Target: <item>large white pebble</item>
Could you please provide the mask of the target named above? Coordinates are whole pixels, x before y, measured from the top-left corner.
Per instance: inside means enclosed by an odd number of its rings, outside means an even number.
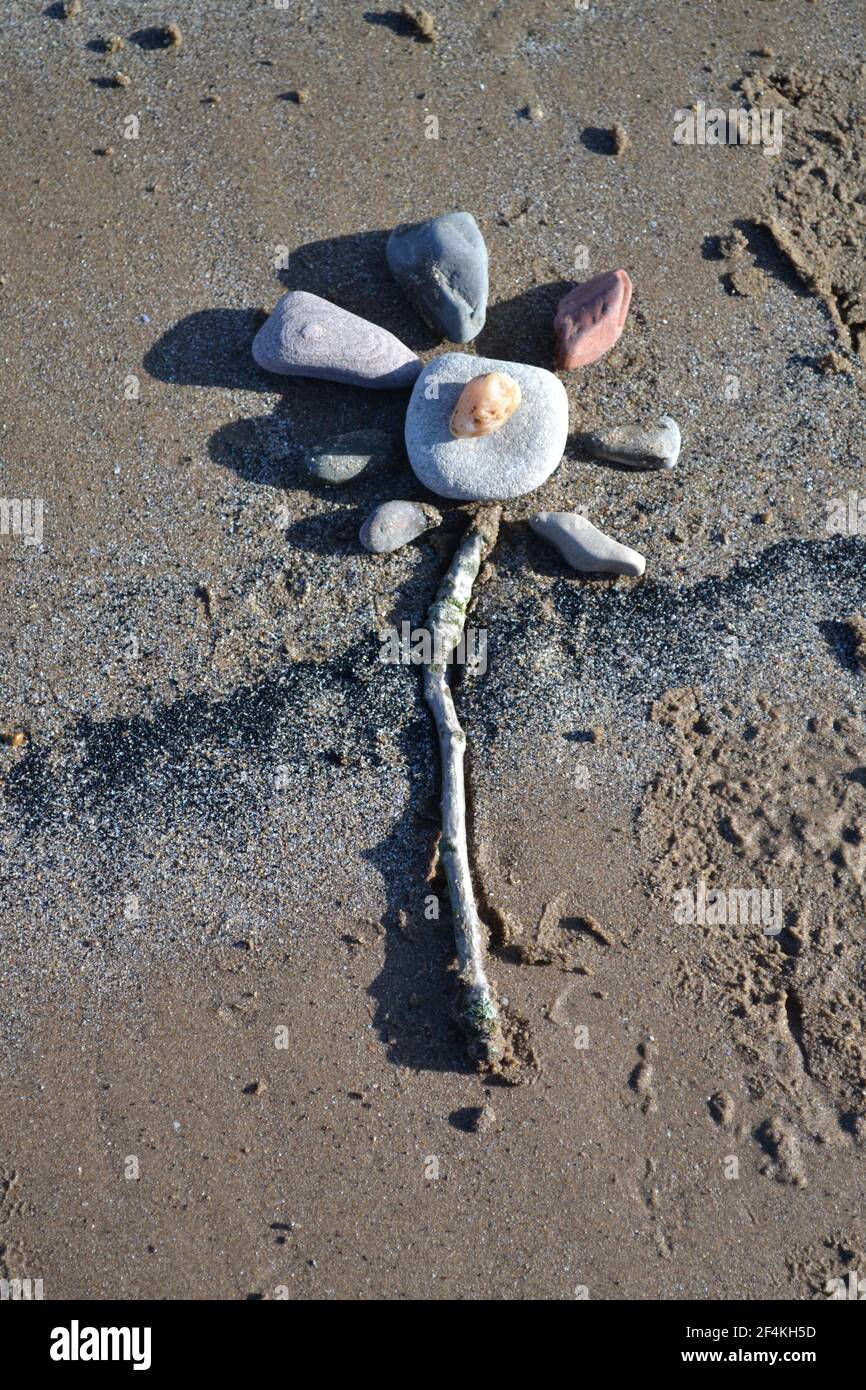
[[[468,353],[447,353],[428,362],[415,384],[406,415],[405,440],[410,463],[419,481],[440,496],[462,500],[492,500],[514,498],[535,490],[549,478],[561,460],[568,432],[568,403],[565,389],[557,377],[543,368],[475,356]],[[491,372],[503,373],[519,384],[521,404],[499,429],[485,437],[455,438],[449,427],[452,413],[468,380]]]
[[[586,573],[610,573],[639,577],[645,571],[645,560],[639,553],[607,536],[581,515],[571,512],[541,512],[530,520],[532,530],[553,546],[573,569]]]

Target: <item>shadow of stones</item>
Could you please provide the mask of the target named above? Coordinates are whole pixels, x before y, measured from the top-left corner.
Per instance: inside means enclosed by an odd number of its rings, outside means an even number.
[[[362,856],[380,873],[388,899],[381,923],[384,930],[384,961],[368,992],[375,1003],[373,1023],[385,1045],[389,1062],[418,1071],[471,1072],[464,1039],[454,1014],[457,995],[454,938],[446,889],[425,879],[438,831],[439,759],[435,733],[423,700],[420,668],[382,665],[383,680],[396,671],[410,717],[399,735],[398,744],[407,768],[407,793],[405,808],[386,836]],[[432,893],[439,901],[439,916],[427,918],[424,911]],[[424,607],[407,617],[413,627],[423,623]]]
[[[406,468],[380,475],[380,482],[394,477],[396,487],[409,488],[417,484],[402,449],[403,430],[408,396],[406,392],[369,392],[363,389],[301,378],[288,378],[281,403],[270,416],[250,417],[221,426],[211,435],[207,445],[211,458],[222,467],[231,467],[248,480],[279,486],[303,486],[316,492],[320,485],[305,473],[303,466],[304,448],[349,431],[371,428],[383,429],[399,443]],[[344,489],[355,485],[351,483],[334,489],[324,485],[323,495],[344,495]]]
[[[245,417],[220,426],[210,437],[207,445],[210,458],[220,467],[232,470],[241,477],[258,485],[282,489],[304,486],[303,451],[293,440],[291,420],[279,409],[268,415]]]
[[[364,553],[358,537],[360,528],[371,507],[357,506],[353,508],[337,509],[314,517],[301,519],[288,526],[282,534],[290,550],[331,557],[350,553],[358,555]]]
[[[614,156],[617,152],[616,138],[612,129],[592,126],[586,128],[581,132],[580,139],[585,148],[596,154]]]
[[[149,348],[143,358],[143,368],[153,378],[173,385],[214,387],[266,392],[281,390],[281,380],[261,370],[251,356],[251,345],[256,332],[263,321],[260,309],[217,308],[197,311],[182,318]]]
[[[430,352],[441,345],[442,339],[416,313],[388,269],[385,252],[390,229],[363,232],[306,243],[289,253],[287,265],[277,272],[284,291],[303,290],[329,300],[350,312],[377,324],[396,336],[413,351],[419,354]]]
[[[449,1125],[463,1133],[470,1133],[477,1132],[479,1110],[479,1106],[470,1106],[457,1109],[449,1114]]]
[[[410,466],[404,447],[402,431],[405,409],[382,401],[373,415],[360,412],[355,391],[349,400],[343,394],[354,389],[338,387],[332,398],[334,408],[325,412],[329,430],[322,430],[315,388],[309,392],[299,383],[300,390],[286,394],[301,404],[293,411],[285,398],[271,415],[251,416],[229,422],[215,430],[208,440],[208,454],[219,467],[233,470],[239,476],[258,485],[291,490],[302,489],[314,495],[336,502],[374,503],[394,499],[432,501],[442,513],[461,507],[461,502],[436,497],[420,483]],[[396,446],[396,463],[386,471],[363,475],[342,484],[329,484],[308,473],[305,461],[307,447],[323,442],[323,438],[361,428],[379,428],[390,435]],[[309,383],[313,389],[322,383]]]
[[[489,306],[485,325],[475,342],[476,351],[481,355],[501,360],[521,362],[555,371],[553,319],[558,302],[577,281],[558,280],[533,287],[507,300]]]
[[[406,15],[398,10],[382,12],[368,11],[364,12],[363,17],[366,22],[372,25],[387,28],[397,36],[410,38],[415,41],[426,45],[428,42],[413,21]]]
[[[167,49],[173,46],[171,38],[166,32],[166,26],[148,26],[135,31],[129,35],[129,42],[142,50],[149,51]]]
[[[834,656],[842,668],[851,672],[860,671],[857,638],[849,623],[843,620],[828,619],[819,622],[817,626]]]
[[[397,623],[407,620],[414,627],[422,626],[429,606],[449,559],[466,527],[466,515],[453,503],[450,511],[444,511],[442,525],[416,539],[409,547],[416,556],[413,572],[401,584],[394,584],[388,579],[392,556],[370,554],[360,545],[359,532],[363,522],[377,502],[391,500],[396,495],[384,489],[378,494],[372,481],[366,489],[371,495],[363,500],[349,499],[349,504],[315,516],[302,518],[290,524],[282,533],[289,549],[331,557],[351,554],[365,557],[371,571],[371,579],[378,582],[377,595]],[[419,488],[416,496],[421,499],[431,496]],[[337,489],[330,489],[327,495],[332,498]],[[350,485],[342,485],[341,494]]]
[[[376,505],[393,500],[429,500],[431,495],[417,484],[413,487],[389,488],[386,477],[366,483],[362,488],[349,484],[327,489],[327,484],[310,488],[336,502],[335,493],[345,505],[315,516],[303,518],[291,523],[281,532],[289,549],[327,556],[352,554],[365,556],[371,567],[387,567],[390,556],[372,555],[361,546],[359,536],[361,526]],[[443,525],[409,543],[415,553],[430,551],[436,557],[440,548],[454,550],[466,524],[466,517],[452,504],[454,523],[453,536],[448,512],[443,512]],[[435,577],[430,582],[424,601],[427,606],[432,601],[438,581]],[[422,583],[423,567],[419,564],[416,572],[407,584],[414,587]],[[399,588],[388,589],[389,603],[397,603]],[[382,568],[383,582],[387,588],[387,570]]]

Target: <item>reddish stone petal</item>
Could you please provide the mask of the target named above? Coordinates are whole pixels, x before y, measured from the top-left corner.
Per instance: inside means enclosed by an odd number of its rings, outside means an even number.
[[[631,299],[632,283],[627,273],[622,269],[603,273],[575,286],[559,303],[554,321],[557,367],[566,370],[588,365],[598,359],[614,345],[622,332]]]

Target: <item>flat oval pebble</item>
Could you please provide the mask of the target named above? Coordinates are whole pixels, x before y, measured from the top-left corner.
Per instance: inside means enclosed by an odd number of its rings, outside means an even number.
[[[675,467],[681,447],[681,434],[676,421],[668,415],[662,415],[655,427],[648,428],[637,425],[615,426],[584,436],[581,441],[589,452],[596,457],[616,462],[635,469],[669,469]]]
[[[403,388],[411,386],[421,369],[420,359],[386,330],[315,295],[301,291],[291,291],[281,299],[253,341],[252,353],[257,364],[266,370],[285,375],[319,378],[370,388]]]
[[[541,512],[529,521],[531,529],[554,547],[572,568],[584,573],[610,573],[639,577],[645,571],[645,560],[639,553],[607,536],[581,515],[573,512]]]
[[[538,488],[551,475],[561,460],[568,432],[568,403],[565,389],[557,377],[542,368],[459,353],[447,353],[429,362],[416,382],[408,406],[405,429],[406,448],[413,471],[424,485],[440,496],[462,500],[492,500],[514,498]],[[521,390],[521,405],[501,427],[488,436],[456,439],[450,429],[450,420],[464,387],[473,377],[499,371],[514,380]]]
[[[399,459],[399,452],[393,437],[385,431],[374,429],[365,429],[350,432],[333,437],[306,450],[304,463],[311,476],[333,485],[343,484],[359,477],[377,477],[395,465]]]
[[[554,321],[556,340],[556,361],[559,369],[568,370],[588,365],[610,350],[621,335],[631,299],[632,283],[627,273],[621,269],[600,274],[576,286],[559,301]]]
[[[386,247],[386,258],[392,274],[422,318],[451,342],[466,343],[478,335],[485,323],[488,292],[488,254],[482,234],[473,216],[464,212],[452,212],[418,223],[398,226],[390,235]]]
[[[520,403],[521,393],[519,384],[512,378],[500,372],[493,372],[474,377],[464,388],[453,411],[449,425],[451,433],[456,437],[474,438],[487,435],[499,428],[508,420]]]
[[[442,520],[441,514],[429,504],[398,500],[379,504],[361,526],[359,536],[361,545],[370,552],[382,554],[392,552],[402,547],[428,530],[440,525]]]

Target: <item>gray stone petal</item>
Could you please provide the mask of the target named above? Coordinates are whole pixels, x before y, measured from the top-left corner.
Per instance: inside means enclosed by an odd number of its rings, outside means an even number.
[[[675,420],[668,415],[662,415],[656,427],[648,428],[637,425],[613,426],[583,437],[582,442],[587,450],[596,457],[616,462],[635,469],[669,469],[674,467],[679,455],[681,443],[680,430]]]
[[[252,350],[255,361],[266,370],[285,375],[319,378],[370,388],[403,388],[411,386],[421,369],[420,360],[402,343],[386,330],[315,295],[300,291],[291,291],[281,299],[254,339]]]
[[[442,518],[439,512],[428,504],[398,500],[394,500],[378,505],[361,526],[359,537],[362,547],[374,553],[390,553],[402,547],[428,530],[441,524]]]
[[[343,484],[361,476],[368,478],[377,477],[398,463],[398,449],[392,436],[385,431],[374,429],[362,429],[335,436],[307,449],[305,455],[305,465],[311,476],[333,485]]]
[[[390,235],[386,248],[387,264],[409,300],[428,324],[452,342],[466,343],[478,335],[485,323],[488,292],[488,255],[483,237],[473,216],[464,212],[453,212],[419,223],[399,226]]]
[[[407,411],[405,435],[410,464],[421,482],[440,496],[462,500],[492,500],[514,498],[538,488],[551,475],[561,460],[568,432],[568,404],[565,390],[558,378],[543,368],[450,352],[430,361],[415,384]],[[489,435],[475,438],[454,438],[449,429],[450,417],[467,380],[492,371],[502,372],[519,382],[522,398],[519,406],[501,428]]]
[[[580,514],[565,512],[542,512],[530,520],[531,529],[554,547],[572,568],[585,573],[611,573],[638,577],[645,572],[645,560],[640,554],[607,536]]]

